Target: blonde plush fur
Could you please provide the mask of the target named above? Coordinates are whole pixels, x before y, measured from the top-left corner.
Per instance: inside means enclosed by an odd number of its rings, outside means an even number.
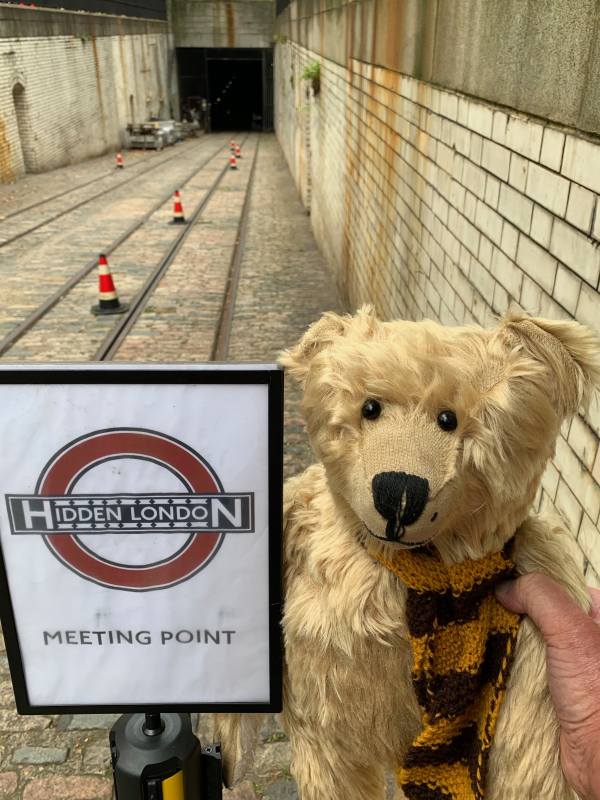
[[[571,538],[560,521],[529,514],[530,508],[564,417],[574,413],[600,379],[600,346],[595,336],[578,323],[532,319],[515,312],[490,331],[476,327],[446,328],[432,322],[379,322],[368,308],[353,316],[324,315],[281,360],[303,388],[303,411],[312,445],[321,463],[287,482],[285,490],[284,724],[292,744],[292,769],[303,800],[383,800],[385,769],[393,770],[419,728],[419,714],[410,678],[411,659],[404,614],[405,590],[396,577],[368,556],[366,545],[392,557],[395,549],[431,541],[447,564],[496,552],[515,533],[514,559],[520,572],[542,571],[558,580],[585,609],[588,600],[583,578],[571,550]],[[543,642],[527,619],[519,632],[516,655],[499,721],[489,764],[487,800],[566,800],[574,797],[560,771],[557,724],[547,688]],[[385,522],[373,506],[372,481],[378,473],[397,470],[426,478],[430,491],[424,513],[392,542],[386,541]],[[231,716],[218,718],[229,781],[237,780],[251,761],[257,720]],[[459,423],[455,432],[441,431],[436,416],[447,409],[455,411]],[[382,414],[376,421],[362,418],[361,405],[371,397],[381,402]]]

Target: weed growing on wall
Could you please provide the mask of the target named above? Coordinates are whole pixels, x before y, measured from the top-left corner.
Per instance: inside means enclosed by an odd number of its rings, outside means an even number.
[[[303,80],[306,80],[311,82],[314,95],[318,95],[320,91],[320,61],[314,60],[306,66],[301,76]]]

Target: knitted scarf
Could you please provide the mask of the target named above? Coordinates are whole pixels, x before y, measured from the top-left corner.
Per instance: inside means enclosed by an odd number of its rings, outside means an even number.
[[[398,576],[407,587],[407,620],[413,655],[412,679],[421,712],[423,728],[411,746],[398,772],[397,779],[408,800],[482,800],[485,796],[485,781],[488,757],[512,659],[520,618],[496,601],[492,589],[500,582],[516,575],[514,566],[508,556],[509,543],[503,550],[478,560],[445,567],[431,548],[400,551],[391,562],[380,555],[371,554],[381,563]]]

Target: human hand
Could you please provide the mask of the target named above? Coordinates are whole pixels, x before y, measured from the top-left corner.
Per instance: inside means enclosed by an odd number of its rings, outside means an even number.
[[[545,575],[533,573],[497,586],[496,597],[509,610],[528,615],[541,632],[547,647],[547,664],[549,688],[560,725],[560,754],[561,764],[567,781],[583,800],[600,800],[600,591],[590,589],[592,607],[589,615],[582,611],[560,586]]]

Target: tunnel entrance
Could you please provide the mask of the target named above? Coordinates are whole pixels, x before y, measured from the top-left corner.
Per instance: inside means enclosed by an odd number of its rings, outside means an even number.
[[[259,60],[209,59],[207,60],[211,110],[212,130],[251,130],[262,117],[262,64]]]
[[[272,49],[266,48],[177,48],[182,117],[197,113],[201,119],[205,118],[203,110],[206,105],[207,128],[212,131],[227,130],[253,130],[268,131],[273,129],[273,66]]]

